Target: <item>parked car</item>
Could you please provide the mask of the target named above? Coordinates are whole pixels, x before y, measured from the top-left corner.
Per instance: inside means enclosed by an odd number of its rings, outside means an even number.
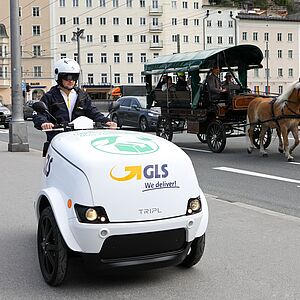
[[[25,120],[26,120],[30,118],[32,119],[33,117],[36,113],[33,109],[32,106],[32,104],[36,102],[38,100],[28,100],[23,106],[24,121]]]
[[[120,108],[112,114],[111,119],[118,124],[118,127],[126,126],[130,126],[135,127],[144,132],[151,130],[156,129],[156,126],[160,113],[158,110],[154,110],[153,108],[149,109],[146,108],[147,103],[146,96],[123,96],[116,101],[120,103]]]
[[[9,123],[11,119],[11,111],[0,102],[0,125],[4,125],[5,128],[9,128]]]

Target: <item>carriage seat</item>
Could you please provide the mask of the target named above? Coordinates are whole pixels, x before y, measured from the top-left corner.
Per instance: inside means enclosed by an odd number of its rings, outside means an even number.
[[[191,100],[190,98],[191,96],[189,91],[167,91],[155,90],[155,96],[156,106],[163,107],[167,107],[168,103],[168,107],[175,108],[175,107],[182,108],[191,108]]]

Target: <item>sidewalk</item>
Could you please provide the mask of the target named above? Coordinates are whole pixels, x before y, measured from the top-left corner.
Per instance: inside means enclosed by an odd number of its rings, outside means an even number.
[[[150,285],[164,293],[175,299],[187,296],[182,292],[183,287],[189,295],[189,299],[294,299],[300,299],[300,261],[299,257],[300,241],[300,219],[295,217],[281,214],[238,203],[229,203],[206,194],[210,213],[205,252],[201,261],[190,273],[182,272],[180,276],[185,283],[180,290],[174,281],[168,279],[169,274],[165,274],[158,280],[154,280]],[[41,277],[37,260],[35,241],[36,221],[33,209],[33,200],[39,188],[43,159],[40,152],[36,151],[12,153],[7,151],[7,143],[0,142],[0,158],[2,174],[0,184],[1,209],[0,214],[1,219],[0,228],[0,287],[2,300],[23,295],[24,289],[34,297],[38,296],[37,291],[45,293],[43,297],[54,295],[51,289],[45,287]],[[74,289],[68,290],[68,297],[79,297],[88,291],[83,287],[82,278],[75,274],[74,282],[70,281],[68,287],[74,283]],[[142,293],[143,288],[138,283],[134,288],[138,293]],[[115,293],[122,292],[122,286],[114,286]],[[198,279],[193,278],[196,273]],[[76,284],[82,288],[75,288]],[[157,276],[162,273],[156,272]]]

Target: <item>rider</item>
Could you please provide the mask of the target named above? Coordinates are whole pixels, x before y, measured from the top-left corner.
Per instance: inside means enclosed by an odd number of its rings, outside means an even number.
[[[104,123],[111,128],[116,128],[117,124],[111,121],[101,113],[97,109],[92,103],[88,94],[76,86],[77,81],[80,73],[80,66],[75,60],[67,58],[59,59],[54,67],[55,78],[57,85],[53,86],[41,99],[46,105],[50,114],[56,119],[53,119],[48,113],[39,113],[35,115],[33,121],[36,128],[40,130],[48,130],[54,128],[56,122],[63,124],[68,123],[80,116],[84,116],[88,117],[94,121]],[[58,132],[56,131],[46,131],[48,144]]]

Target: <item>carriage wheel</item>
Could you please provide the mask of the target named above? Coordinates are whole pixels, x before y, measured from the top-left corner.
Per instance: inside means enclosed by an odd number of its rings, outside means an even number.
[[[165,139],[169,141],[172,141],[173,135],[173,129],[172,122],[170,118],[163,117],[159,117],[157,124],[156,131],[156,135]]]
[[[207,143],[207,138],[206,134],[202,133],[198,133],[200,134],[197,134],[197,136],[200,142],[203,143]]]
[[[223,151],[225,147],[226,143],[226,132],[223,125],[220,121],[212,121],[208,126],[206,135],[207,137],[207,143],[210,150],[216,153],[219,153]]]
[[[258,149],[260,149],[259,134],[260,136],[261,129],[261,125],[256,125],[256,126],[253,131],[253,142],[254,146]],[[265,149],[270,145],[272,137],[272,132],[270,128],[269,128],[266,133],[263,140],[264,148]]]

